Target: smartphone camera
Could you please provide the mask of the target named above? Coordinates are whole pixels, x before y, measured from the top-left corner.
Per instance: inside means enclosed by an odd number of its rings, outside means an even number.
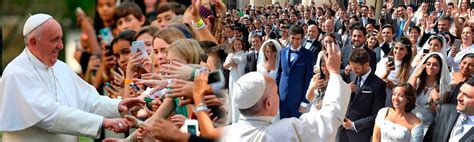
[[[136,84],[132,82],[132,83],[129,84],[130,87],[136,92],[140,91],[140,89]]]

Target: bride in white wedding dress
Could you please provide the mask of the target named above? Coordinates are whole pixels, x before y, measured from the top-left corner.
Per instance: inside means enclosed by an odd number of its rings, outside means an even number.
[[[273,78],[274,79],[276,79],[278,71],[279,61],[279,54],[278,54],[281,48],[281,44],[277,41],[272,39],[269,39],[263,43],[258,56],[257,67],[257,71],[261,73],[269,76]]]

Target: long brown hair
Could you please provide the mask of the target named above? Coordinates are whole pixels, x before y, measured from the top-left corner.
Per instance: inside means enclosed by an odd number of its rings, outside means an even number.
[[[412,60],[412,53],[413,55],[411,48],[411,43],[409,39],[403,36],[402,36],[398,42],[397,43],[401,44],[406,48],[407,52],[407,54],[403,57],[401,66],[397,73],[397,77],[401,78],[400,79],[400,82],[405,82],[409,79],[410,73],[410,69],[411,69],[410,65]]]

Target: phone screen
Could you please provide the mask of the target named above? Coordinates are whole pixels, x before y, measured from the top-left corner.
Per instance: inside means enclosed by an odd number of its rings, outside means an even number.
[[[103,28],[99,30],[99,34],[101,35],[101,41],[104,43],[106,43],[106,45],[110,45],[113,40],[113,38],[114,38],[110,28],[106,27],[107,28]]]
[[[193,135],[197,135],[196,132],[196,125],[187,125],[187,129],[188,133]]]
[[[145,45],[144,41],[140,40],[136,41],[133,41],[132,43],[131,52],[134,54],[138,52],[141,52],[142,53],[142,57],[147,57],[147,54],[145,49]]]
[[[429,53],[429,50],[427,49],[423,49],[423,53]]]
[[[454,45],[458,52],[459,52],[459,50],[461,46],[461,40],[459,39],[455,39],[454,41]]]
[[[217,83],[215,82],[220,82],[222,80],[220,74],[220,72],[218,71],[214,71],[216,72],[210,72],[208,78],[208,84]]]

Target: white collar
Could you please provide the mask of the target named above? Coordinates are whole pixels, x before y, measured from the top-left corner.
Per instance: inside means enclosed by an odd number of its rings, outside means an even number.
[[[294,47],[292,46],[294,45],[290,46],[290,50],[294,51],[299,52],[301,48],[301,46],[296,49],[291,48]]]
[[[274,117],[270,116],[248,116],[240,115],[239,122],[240,120],[247,121],[257,121],[264,122],[270,124],[271,124]]]
[[[365,42],[363,45],[359,47],[354,47],[356,46],[352,44],[352,47],[355,48],[363,48],[365,46]]]
[[[49,66],[43,63],[37,58],[29,51],[28,47],[25,47],[24,53],[25,51],[27,55],[29,60],[30,60],[32,64],[40,69],[45,69],[45,70],[49,68]]]
[[[371,72],[371,68],[369,66],[369,71],[365,74],[362,76],[361,77],[361,82],[365,82],[365,81]]]

